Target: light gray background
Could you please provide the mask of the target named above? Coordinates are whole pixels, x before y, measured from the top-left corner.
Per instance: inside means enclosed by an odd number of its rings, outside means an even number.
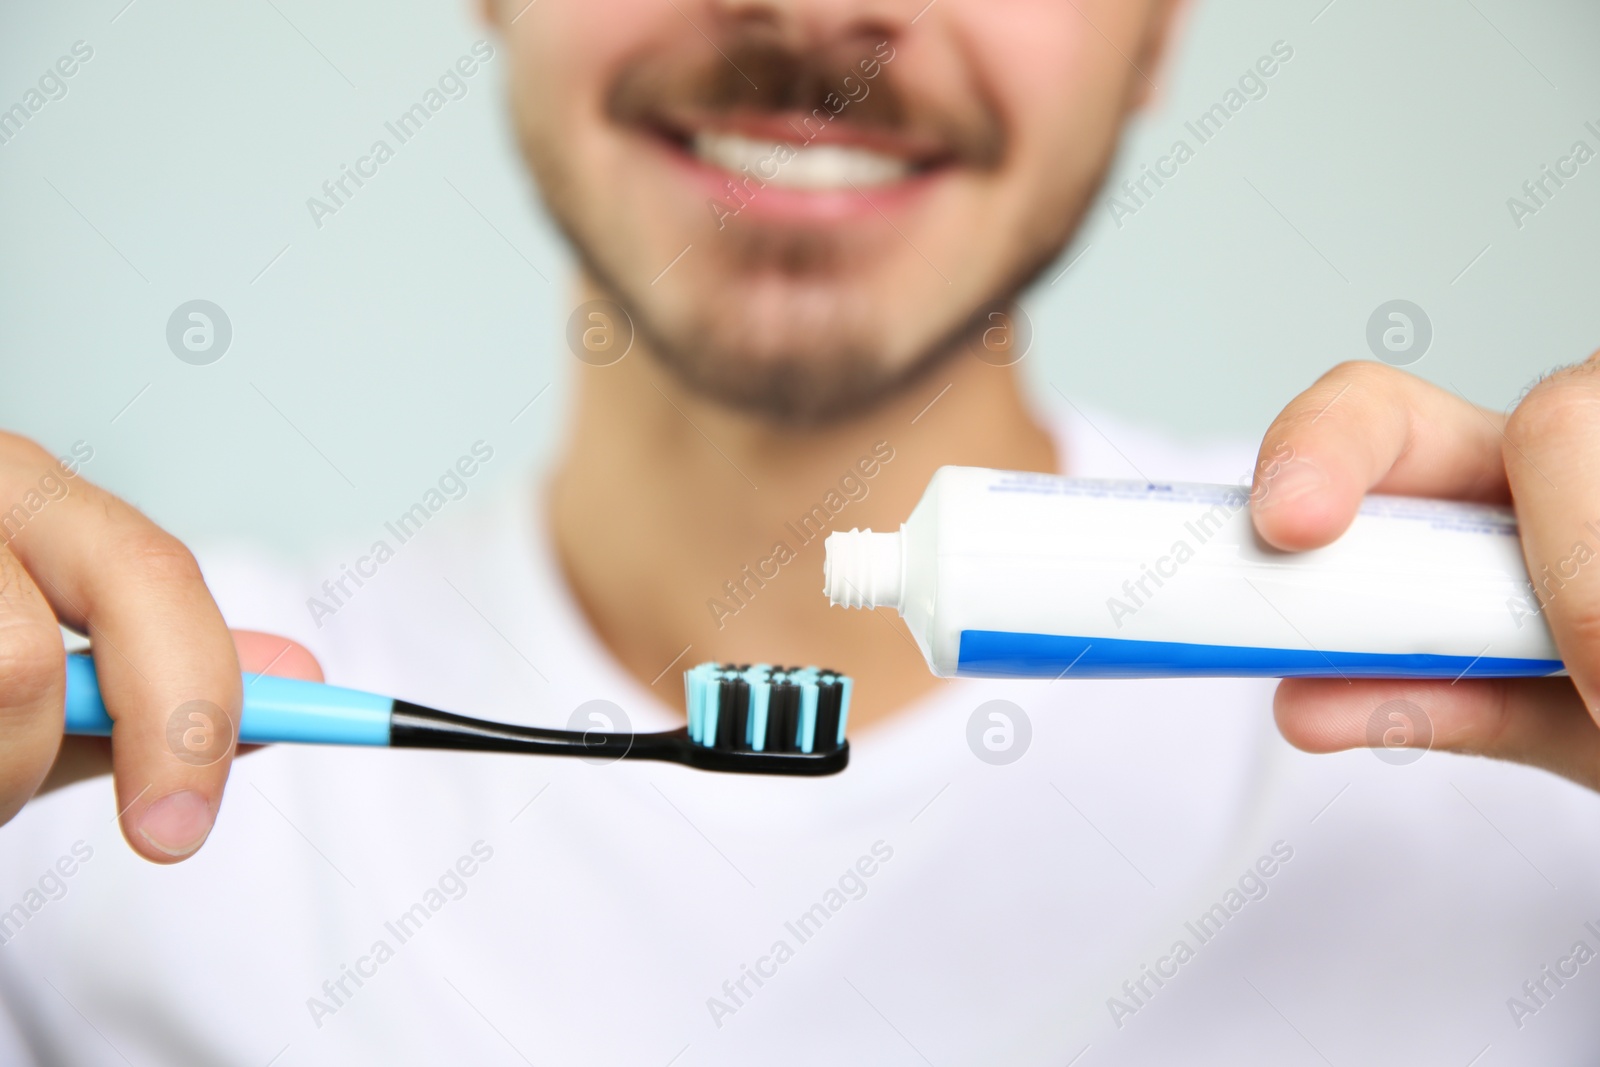
[[[315,229],[305,203],[484,33],[462,3],[146,0],[48,4],[13,0],[0,8],[0,108],[9,107],[80,38],[95,56],[0,154],[0,423],[63,451],[80,438],[96,449],[87,471],[189,541],[247,538],[296,554],[327,538],[364,532],[408,504],[477,438],[493,443],[498,459],[473,485],[514,477],[557,439],[571,357],[563,346],[570,260],[538,207],[506,132],[501,54],[337,215]],[[1280,38],[1296,53],[1250,105],[1139,213],[1116,226],[1100,198],[1081,237],[1025,302],[1037,332],[1025,367],[1037,388],[1199,438],[1257,435],[1280,405],[1336,361],[1366,356],[1365,321],[1380,302],[1407,297],[1431,314],[1436,340],[1415,371],[1487,405],[1506,406],[1545,368],[1582,358],[1600,344],[1600,159],[1518,231],[1505,204],[1524,182],[1600,125],[1600,8],[1590,0],[1205,0],[1195,6],[1156,105],[1126,143],[1120,170],[1137,173]],[[218,302],[233,320],[232,349],[214,366],[184,365],[165,346],[165,323],[176,305],[198,297]]]

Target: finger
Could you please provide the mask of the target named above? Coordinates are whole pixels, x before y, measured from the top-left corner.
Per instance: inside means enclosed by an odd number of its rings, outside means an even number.
[[[65,694],[65,655],[57,623],[45,599],[12,552],[0,544],[0,823],[8,822],[37,791],[53,763],[62,732],[62,710]]]
[[[1600,788],[1600,734],[1570,682],[1561,678],[1458,681],[1287,679],[1279,685],[1273,706],[1280,733],[1295,747],[1316,754],[1363,747],[1434,749],[1487,756],[1544,768],[1593,789]]]
[[[264,674],[320,682],[325,679],[319,664],[312,653],[302,645],[281,636],[262,632],[236,629],[231,631],[242,671],[248,674]]]
[[[310,652],[302,646],[285,638],[255,631],[233,630],[232,635],[244,677],[245,692],[247,696],[252,675],[265,674],[320,682],[324,679],[320,666]],[[112,765],[110,741],[104,737],[68,737],[63,740],[54,764],[37,792],[47,792],[81,780],[110,772]],[[240,745],[235,752],[236,757],[262,747],[258,745]]]
[[[118,809],[124,834],[134,851],[155,862],[172,862],[195,852],[210,831],[228,772],[239,708],[241,681],[233,643],[190,552],[129,505],[76,476],[62,482],[63,468],[36,446],[9,436],[0,439],[0,508],[26,504],[47,478],[63,491],[28,513],[10,545],[60,620],[90,634],[101,691],[113,722],[112,755]],[[209,738],[199,749],[172,738]]]
[[[1546,378],[1527,395],[1508,419],[1503,455],[1516,510],[1523,551],[1541,613],[1549,625],[1572,679],[1591,713],[1600,721],[1600,566],[1590,565],[1600,552],[1600,372],[1599,354],[1586,362]]]
[[[1504,503],[1508,497],[1501,455],[1503,416],[1482,409],[1421,379],[1376,362],[1351,362],[1336,367],[1289,404],[1268,428],[1259,454],[1251,500],[1256,529],[1267,542],[1282,549],[1301,550],[1325,545],[1345,532],[1368,491]]]

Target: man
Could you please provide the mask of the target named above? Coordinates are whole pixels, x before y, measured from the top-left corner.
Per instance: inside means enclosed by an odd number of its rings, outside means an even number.
[[[1594,504],[1595,386],[1585,366],[1544,382],[1507,421],[1380,365],[1341,366],[1294,401],[1268,431],[1260,452],[1193,453],[1112,421],[1036,413],[1009,367],[1008,302],[1070,239],[1161,56],[1179,6],[1169,0],[853,3],[816,0],[532,5],[489,5],[511,72],[512,120],[547,203],[582,261],[570,333],[581,359],[563,452],[537,493],[449,519],[354,584],[341,566],[307,579],[217,560],[201,575],[183,547],[82,478],[16,533],[6,553],[3,814],[13,817],[39,789],[112,768],[125,849],[110,839],[105,786],[85,785],[34,802],[7,832],[6,868],[24,879],[1,923],[0,977],[19,1052],[45,1062],[378,1062],[854,1063],[1449,1062],[1583,1062],[1592,1050],[1600,875],[1594,796],[1551,774],[1430,753],[1414,764],[1294,755],[1269,731],[1269,687],[1257,682],[938,682],[894,619],[830,610],[818,592],[822,527],[893,526],[943,463],[1100,475],[1267,481],[1254,517],[1264,539],[1292,551],[1336,538],[1367,490],[1517,502],[1531,570],[1566,558]],[[643,731],[677,720],[676,672],[705,659],[822,662],[858,677],[851,770],[826,782],[728,778],[659,767],[412,752],[279,747],[230,765],[179,758],[166,735],[175,710],[197,699],[236,712],[242,667],[331,680],[503,720],[558,724],[596,714]],[[1422,708],[1433,746],[1543,766],[1592,789],[1600,780],[1594,579],[1580,569],[1544,607],[1575,679],[1511,684],[1298,683],[1277,690],[1277,722],[1293,743],[1316,752],[1365,746],[1374,712],[1396,697]],[[90,635],[116,732],[111,745],[58,740],[62,686],[56,619]],[[16,438],[5,443],[5,499],[20,499],[56,461]]]

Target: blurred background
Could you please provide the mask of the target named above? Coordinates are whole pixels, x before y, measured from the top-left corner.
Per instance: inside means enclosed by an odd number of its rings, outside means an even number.
[[[296,557],[333,538],[363,534],[406,506],[479,438],[497,453],[472,488],[520,476],[557,439],[572,358],[564,344],[571,267],[518,162],[502,111],[504,65],[498,55],[333,214],[315,218],[307,203],[386,132],[485,32],[464,2],[97,0],[0,6],[0,112],[0,424],[64,453],[81,440],[95,451],[84,471],[193,544],[246,539]],[[1181,138],[1195,151],[1172,176],[1132,197],[1106,189],[1075,244],[1024,299],[1035,337],[1023,366],[1046,403],[1060,390],[1084,408],[1165,426],[1192,440],[1257,436],[1283,403],[1337,361],[1370,357],[1368,321],[1388,301],[1409,300],[1431,324],[1431,341],[1390,357],[1486,406],[1507,407],[1542,372],[1600,348],[1600,158],[1588,159],[1538,204],[1522,190],[1583,143],[1600,153],[1600,5],[1584,0],[1197,0],[1152,108],[1127,141],[1111,185],[1138,178]],[[232,331],[220,359],[186,363],[168,345],[169,319],[195,299],[220,307]],[[1275,47],[1293,52],[1204,144],[1189,127]]]

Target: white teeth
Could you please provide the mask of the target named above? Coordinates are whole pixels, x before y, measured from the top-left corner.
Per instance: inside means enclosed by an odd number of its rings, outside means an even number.
[[[748,173],[767,184],[801,189],[826,190],[885,185],[903,180],[912,173],[912,166],[905,160],[862,148],[831,145],[805,146],[752,139],[737,135],[702,131],[694,136],[693,152],[701,161],[737,174]]]

